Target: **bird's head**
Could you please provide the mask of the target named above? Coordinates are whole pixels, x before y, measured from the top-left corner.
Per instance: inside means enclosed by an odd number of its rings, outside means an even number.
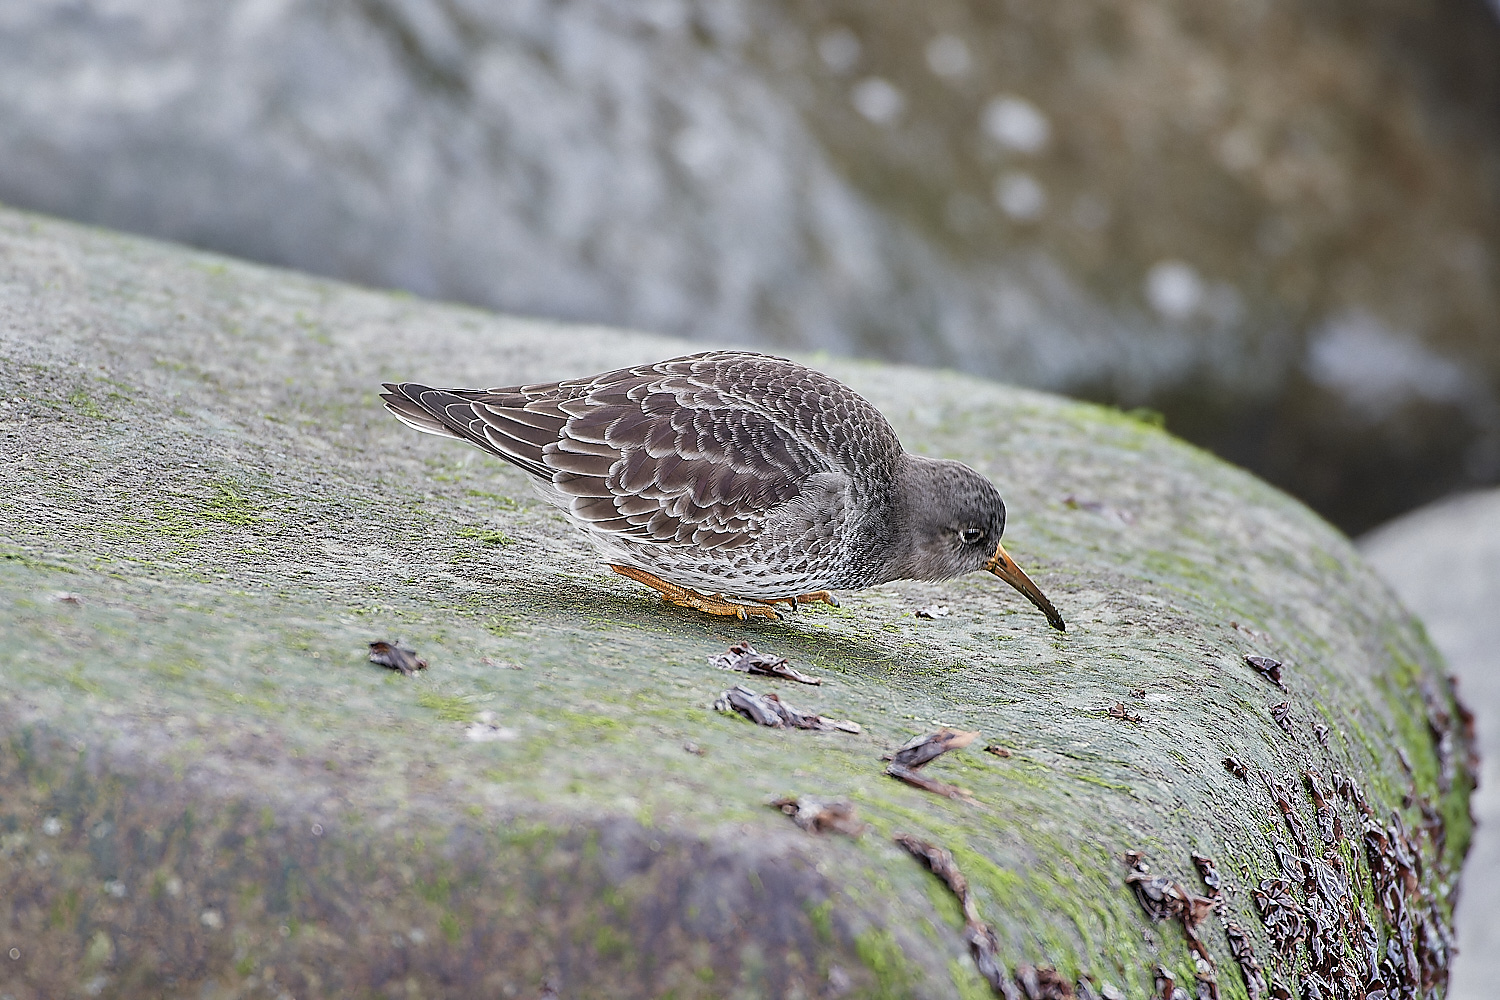
[[[901,519],[906,530],[907,548],[900,554],[897,578],[939,581],[981,569],[992,573],[1019,591],[1046,615],[1050,624],[1058,630],[1066,629],[1063,619],[1043,593],[1018,566],[1001,545],[1006,516],[1005,505],[997,489],[987,478],[960,462],[909,456],[903,474]]]

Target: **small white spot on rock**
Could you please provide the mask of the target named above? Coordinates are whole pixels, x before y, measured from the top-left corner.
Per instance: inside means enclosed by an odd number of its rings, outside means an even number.
[[[840,26],[824,32],[818,39],[817,50],[825,65],[836,73],[845,73],[851,70],[859,60],[861,53],[861,45],[856,35],[849,28]]]
[[[420,928],[413,928],[408,932],[408,937],[412,943],[420,945],[426,942],[426,935],[424,930]]]
[[[955,78],[966,74],[972,66],[972,60],[968,47],[962,39],[952,34],[941,34],[931,39],[926,48],[925,55],[928,66],[934,74],[946,78]]]
[[[891,82],[879,77],[868,77],[856,84],[851,92],[851,101],[858,112],[871,122],[881,125],[890,125],[901,115],[906,103],[905,96]]]
[[[175,875],[167,879],[164,888],[168,895],[174,897],[178,897],[182,894],[183,888],[182,880]]]
[[[1144,290],[1147,301],[1165,320],[1179,322],[1191,318],[1203,301],[1205,290],[1204,283],[1195,269],[1185,262],[1174,260],[1166,260],[1158,263],[1151,268],[1146,277]]]
[[[517,731],[506,727],[495,726],[492,722],[480,719],[469,726],[465,732],[468,739],[474,742],[513,741],[518,737]],[[482,713],[480,715],[489,714],[492,720],[494,713]]]
[[[1011,218],[1020,221],[1031,221],[1040,217],[1046,208],[1046,194],[1040,183],[1029,174],[1017,171],[1004,174],[996,181],[994,194],[997,205]]]
[[[50,816],[45,819],[42,824],[42,832],[48,836],[57,836],[61,833],[62,825],[59,818],[55,816]]]
[[[222,928],[224,922],[221,914],[217,910],[211,909],[206,909],[200,915],[200,923],[204,926],[211,929],[218,929]]]
[[[127,894],[127,888],[124,883],[118,880],[110,880],[104,883],[104,890],[110,895],[116,898],[124,898]]]
[[[983,113],[983,130],[1001,147],[1023,153],[1035,153],[1041,151],[1050,139],[1051,126],[1046,116],[1030,101],[1014,95],[1002,95],[990,100]]]

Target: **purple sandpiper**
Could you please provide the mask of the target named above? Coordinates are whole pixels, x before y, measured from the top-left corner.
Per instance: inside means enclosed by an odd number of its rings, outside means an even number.
[[[927,458],[905,452],[890,424],[873,405],[836,379],[780,358],[742,351],[713,351],[567,381],[489,389],[434,388],[414,383],[385,384],[384,404],[398,419],[420,431],[466,440],[535,476],[541,493],[587,533],[614,571],[653,588],[671,603],[718,615],[780,617],[772,605],[815,600],[838,605],[831,591],[861,589],[897,579],[938,581],[983,568],[1010,584],[1044,612],[1053,628],[1064,630],[1064,619],[1000,544],[1007,512],[992,482],[960,462]]]

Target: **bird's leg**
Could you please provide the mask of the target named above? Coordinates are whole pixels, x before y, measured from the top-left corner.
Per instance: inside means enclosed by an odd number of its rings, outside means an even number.
[[[837,608],[841,606],[838,600],[830,591],[824,590],[800,595],[768,599],[761,602],[770,605],[783,602],[787,602],[794,611],[799,608],[800,603],[825,603]]]
[[[728,601],[721,595],[705,595],[688,588],[665,581],[648,572],[628,566],[609,564],[613,571],[645,585],[659,592],[665,602],[719,616],[733,616],[745,620],[751,617],[779,619],[781,615],[772,608],[749,606]]]

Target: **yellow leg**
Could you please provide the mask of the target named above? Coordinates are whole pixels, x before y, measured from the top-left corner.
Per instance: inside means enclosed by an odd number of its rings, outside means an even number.
[[[797,610],[801,603],[824,603],[836,607],[840,607],[840,603],[830,591],[822,590],[801,595],[784,597],[765,600],[761,602],[770,605],[783,602],[788,603],[792,610]]]
[[[610,564],[612,570],[658,591],[665,602],[719,616],[733,616],[745,621],[752,617],[779,619],[781,615],[772,608],[743,605],[726,600],[723,595],[705,595],[692,590],[663,580],[647,572],[632,567]]]

